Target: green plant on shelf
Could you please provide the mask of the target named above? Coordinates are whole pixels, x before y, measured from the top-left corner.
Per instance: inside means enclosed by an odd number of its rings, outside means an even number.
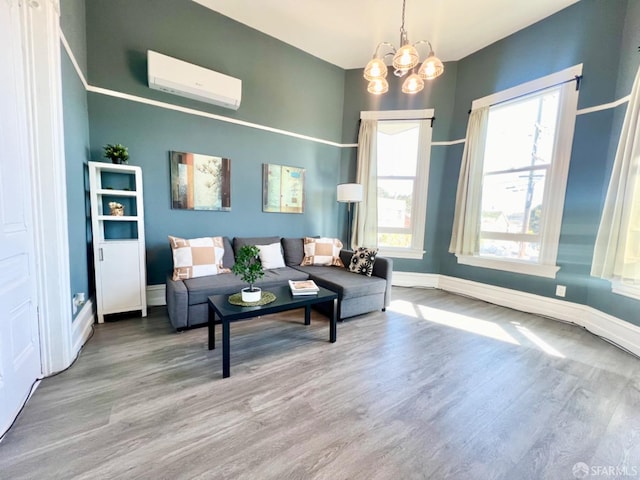
[[[109,159],[115,164],[120,164],[127,163],[129,156],[128,152],[128,148],[120,144],[108,144],[103,147],[104,151],[104,156]]]

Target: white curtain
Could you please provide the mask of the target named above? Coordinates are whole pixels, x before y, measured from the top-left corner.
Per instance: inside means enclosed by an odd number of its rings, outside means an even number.
[[[478,249],[478,237],[480,222],[483,164],[488,122],[489,105],[475,110],[470,113],[457,190],[453,228],[449,252],[458,255],[474,255]]]
[[[351,248],[358,246],[373,248],[377,246],[377,119],[362,119],[359,131],[357,157],[357,182],[363,186],[363,201],[357,204],[354,217]]]
[[[591,275],[611,280],[640,285],[640,67],[636,76],[627,108],[617,150],[595,246]]]

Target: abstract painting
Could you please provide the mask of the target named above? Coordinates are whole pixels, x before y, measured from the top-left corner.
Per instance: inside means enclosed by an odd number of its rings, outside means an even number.
[[[304,191],[305,169],[296,167],[268,164],[263,164],[263,212],[269,212],[292,213],[304,213],[304,205],[305,195]]]
[[[171,151],[170,156],[171,190],[171,206],[175,209],[230,211],[230,159],[209,155]]]

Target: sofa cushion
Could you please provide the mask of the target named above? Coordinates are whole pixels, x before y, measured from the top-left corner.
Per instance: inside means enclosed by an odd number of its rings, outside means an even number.
[[[314,280],[318,285],[329,289],[339,293],[341,299],[347,299],[351,298],[384,293],[386,288],[387,283],[385,279],[373,276],[369,277],[350,272],[346,268],[341,268],[321,266],[300,266],[295,268],[308,274],[310,279]]]
[[[303,238],[300,237],[296,238],[282,238],[282,245],[284,250],[284,254],[285,264],[289,266],[293,265],[298,266],[301,264],[304,257],[304,245]]]
[[[239,277],[231,273],[195,278],[184,280],[184,283],[189,293],[188,304],[193,305],[207,302],[208,297],[215,294],[230,294],[239,292],[243,288],[247,286]]]
[[[183,280],[189,294],[188,305],[194,305],[202,303],[206,303],[209,296],[213,295],[238,293],[243,288],[249,286],[238,276],[226,273],[219,275],[195,278]],[[263,289],[275,286],[286,285],[289,280],[306,280],[309,275],[305,272],[288,267],[266,270],[263,278],[254,284]]]
[[[273,243],[280,242],[281,238],[279,237],[234,237],[233,242],[233,249],[235,253],[243,246],[248,245],[268,245]]]
[[[225,236],[223,239],[224,252],[223,261],[223,267],[230,270],[233,266],[235,264],[235,260],[233,247],[229,238]]]
[[[340,257],[340,252],[343,245],[340,240],[333,238],[318,238],[304,237],[304,257],[300,265],[305,266],[313,265],[320,266],[330,266],[345,267]]]
[[[223,264],[224,249],[222,237],[208,237],[192,239],[185,239],[172,236],[168,237],[172,252],[173,262],[173,280],[175,281],[198,277],[216,275],[225,271]]]
[[[286,285],[289,280],[297,281],[298,280],[304,280],[308,279],[308,273],[289,267],[283,267],[285,268],[280,268],[265,270],[265,274],[260,280],[256,282],[256,286],[263,288]]]

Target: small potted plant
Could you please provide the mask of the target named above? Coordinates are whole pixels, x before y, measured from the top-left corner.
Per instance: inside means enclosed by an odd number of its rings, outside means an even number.
[[[255,282],[264,275],[263,267],[259,259],[259,250],[256,246],[250,245],[245,245],[239,249],[236,256],[235,263],[232,268],[233,273],[240,276],[244,282],[248,283],[250,287],[241,289],[242,301],[247,303],[260,301],[261,297],[261,289],[254,286]]]
[[[104,156],[110,159],[115,164],[122,164],[127,163],[129,156],[128,152],[128,148],[120,144],[108,144],[103,147],[104,151]]]

